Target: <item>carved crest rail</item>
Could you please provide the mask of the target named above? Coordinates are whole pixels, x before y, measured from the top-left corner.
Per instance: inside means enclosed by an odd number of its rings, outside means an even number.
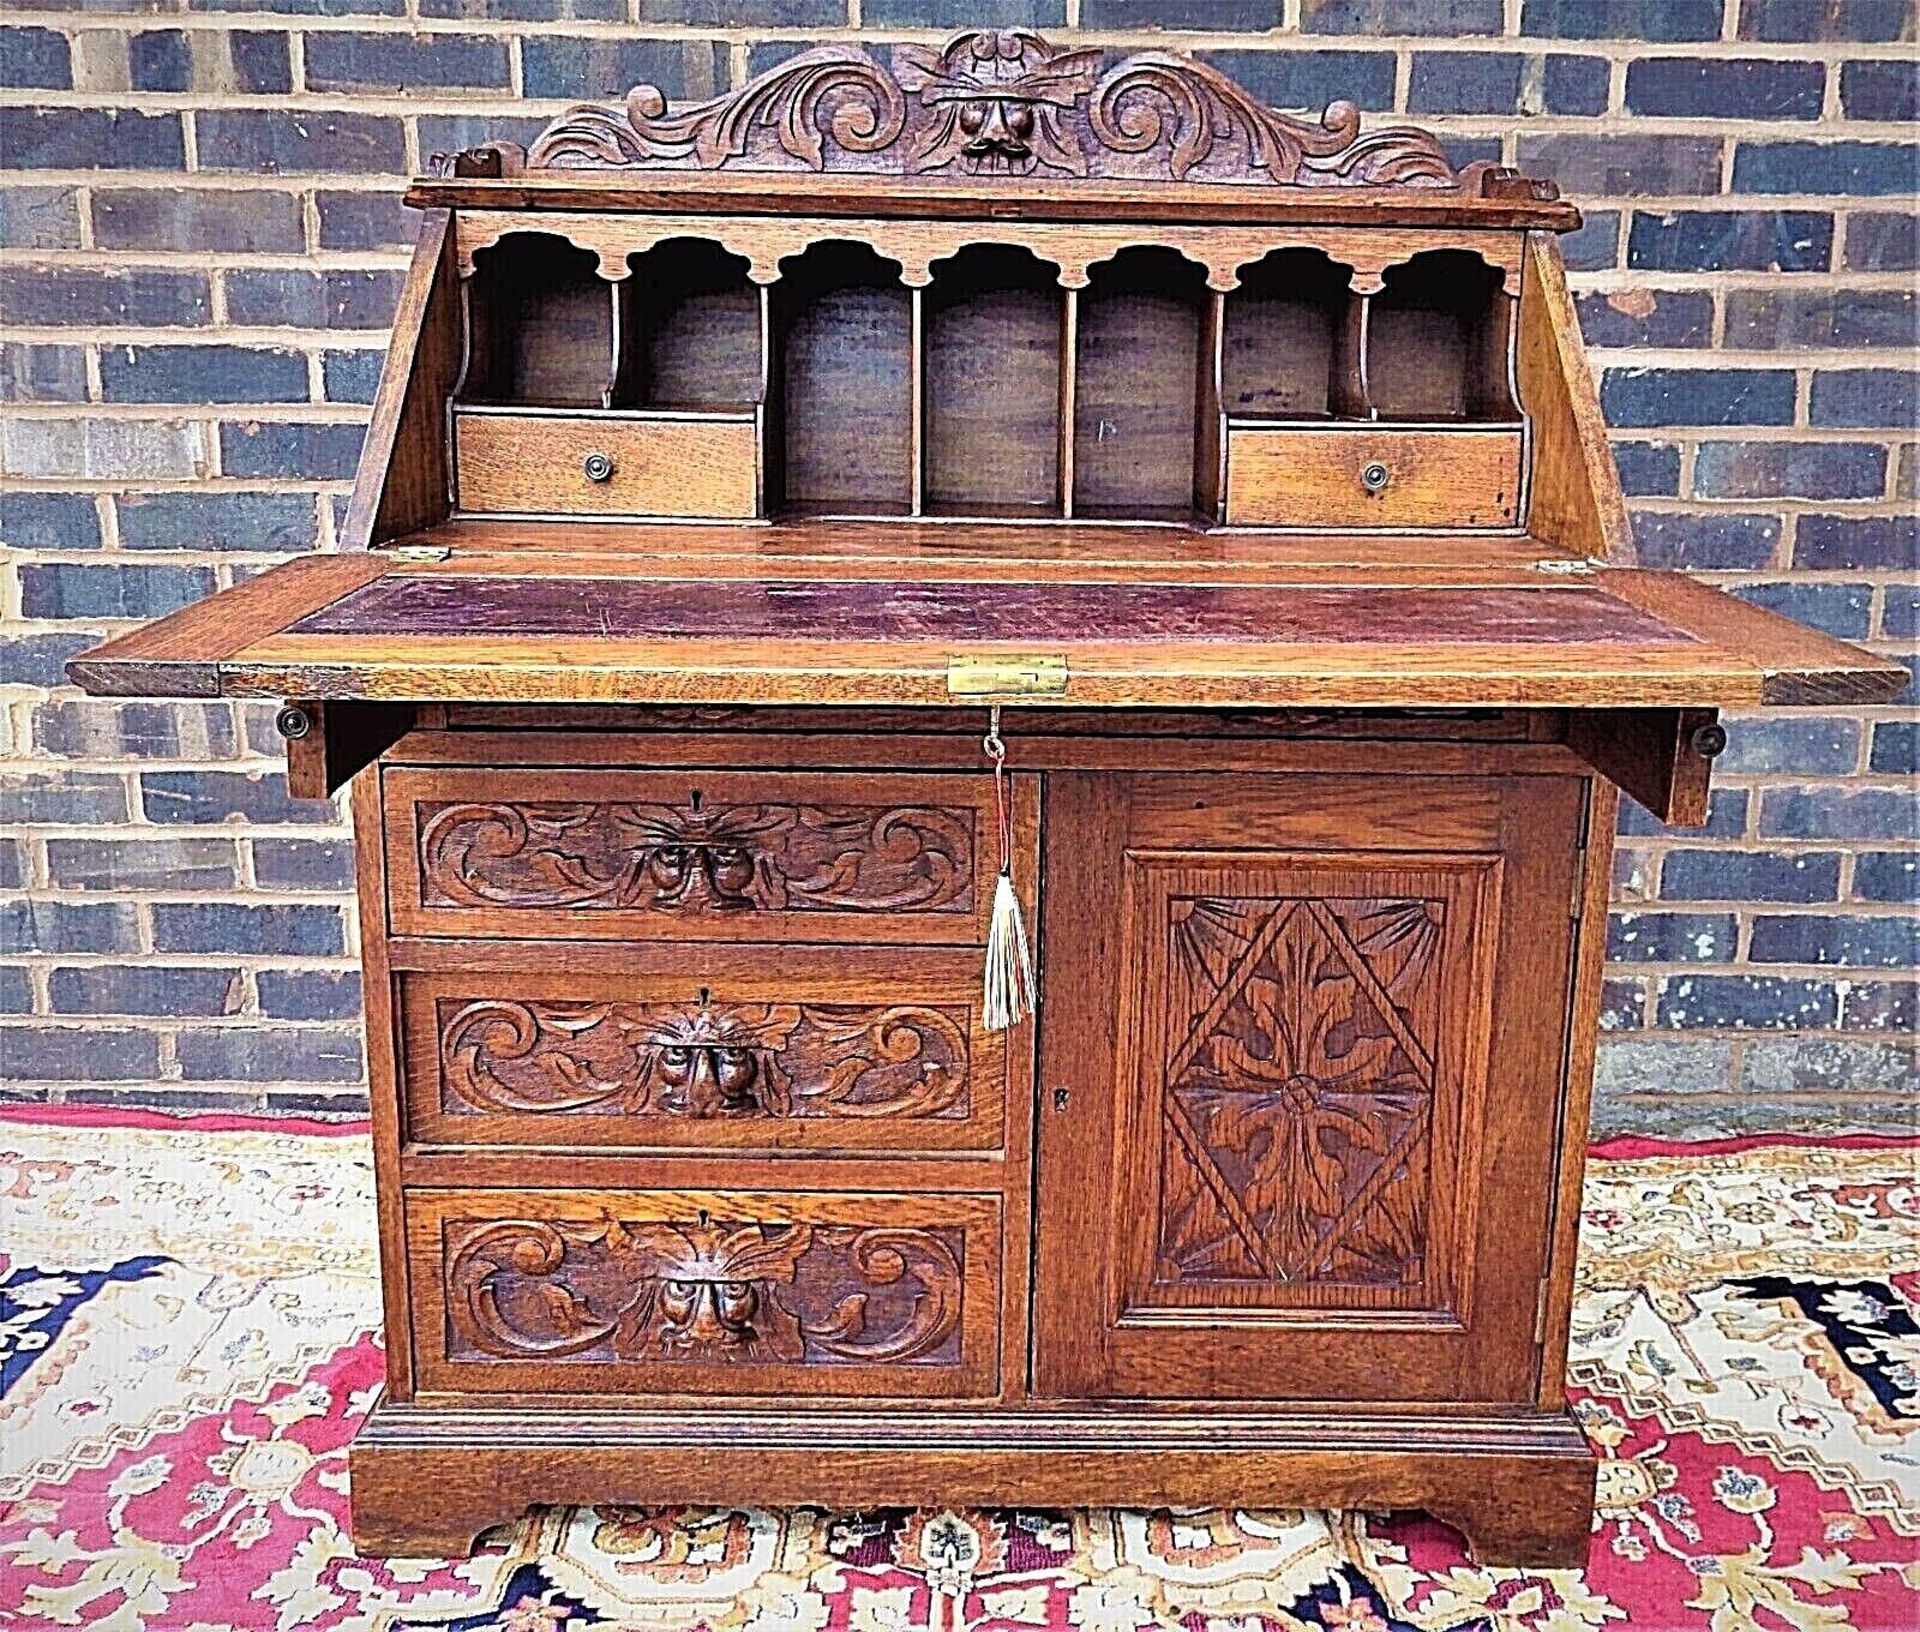
[[[1552,186],[1482,162],[1456,168],[1432,134],[1405,125],[1364,132],[1356,105],[1336,99],[1316,121],[1271,109],[1216,68],[1189,56],[1157,50],[1113,57],[1096,47],[1060,48],[1030,29],[967,30],[938,48],[901,44],[886,63],[851,44],[803,50],[728,95],[674,110],[658,86],[636,85],[618,108],[583,103],[565,112],[525,148],[502,142],[436,160],[442,174],[514,176],[528,172],[610,168],[825,172],[946,178],[1215,183],[1314,188],[1422,189],[1546,201],[1559,196]]]

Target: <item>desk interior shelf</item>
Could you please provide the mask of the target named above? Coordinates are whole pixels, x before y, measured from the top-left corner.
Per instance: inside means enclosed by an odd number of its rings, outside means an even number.
[[[1468,248],[1418,252],[1365,280],[1326,249],[1287,244],[1232,264],[1228,289],[1189,235],[1164,229],[1079,265],[994,239],[959,245],[916,276],[848,226],[777,261],[772,279],[719,239],[675,235],[629,252],[597,228],[517,229],[474,249],[462,307],[464,375],[455,396],[452,504],[465,512],[755,519],[831,516],[1166,522],[1197,529],[1220,525],[1519,525],[1522,412],[1513,389],[1517,300],[1510,271]],[[1466,456],[1502,465],[1499,503],[1463,517],[1434,494],[1370,508],[1357,471],[1338,471],[1339,493],[1272,491],[1258,469],[1315,463],[1311,430],[1364,429],[1369,439],[1341,445],[1360,465],[1408,466],[1416,486],[1469,445],[1394,441],[1390,434],[1471,426],[1501,433]],[[593,433],[549,425],[555,444],[525,446],[541,469],[501,482],[482,416],[519,410],[619,417]],[[689,477],[751,444],[753,485]],[[584,490],[560,460],[578,447],[604,455]]]
[[[779,424],[778,477],[771,485],[772,506],[780,513],[902,516],[914,513],[919,505],[919,294],[900,281],[900,268],[861,243],[834,242],[817,245],[788,263],[781,281],[772,287],[777,353],[771,372],[778,385],[773,404]]]

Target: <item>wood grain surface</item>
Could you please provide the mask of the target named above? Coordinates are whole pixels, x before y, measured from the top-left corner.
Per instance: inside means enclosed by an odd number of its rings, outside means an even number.
[[[973,952],[857,949],[824,954],[771,956],[761,947],[628,945],[583,958],[566,944],[532,943],[520,949],[519,966],[465,969],[452,949],[445,967],[404,977],[399,987],[408,1065],[409,1128],[422,1145],[713,1152],[912,1155],[923,1150],[1000,1154],[1009,1082],[1008,1037],[981,1028],[979,959]]]
[[[1217,1406],[1180,1415],[1127,1406],[1082,1414],[1040,1410],[960,1411],[925,1403],[909,1408],[834,1411],[655,1408],[615,1413],[524,1401],[412,1407],[381,1401],[363,1425],[351,1452],[354,1536],[362,1551],[453,1556],[467,1551],[479,1531],[536,1504],[603,1502],[839,1506],[856,1489],[875,1505],[1075,1506],[1079,1505],[1424,1508],[1462,1530],[1480,1563],[1505,1566],[1577,1568],[1586,1557],[1596,1468],[1584,1438],[1566,1411],[1494,1412],[1459,1407],[1431,1416],[1383,1406],[1242,1411]]]
[[[1322,525],[1391,528],[1495,528],[1512,526],[1518,514],[1523,465],[1522,435],[1519,429],[1403,429],[1365,424],[1326,429],[1238,424],[1228,421],[1226,520],[1236,525]],[[1371,490],[1362,475],[1374,465],[1386,474],[1383,486]]]
[[[1273,189],[1199,183],[1173,183],[1151,187],[1091,180],[1063,186],[1041,179],[1009,178],[993,192],[994,220],[1027,228],[1047,222],[1203,225],[1234,224],[1356,228],[1372,233],[1400,228],[1427,234],[1457,231],[1574,230],[1582,217],[1570,202],[1465,195],[1455,190]],[[697,213],[706,217],[801,215],[843,220],[979,221],[983,206],[978,189],[917,177],[625,173],[585,169],[512,177],[416,177],[404,197],[412,207],[484,211],[631,212],[644,215]]]
[[[1515,368],[1520,402],[1533,424],[1535,436],[1527,524],[1532,533],[1561,549],[1624,565],[1634,559],[1631,527],[1565,273],[1559,245],[1549,234],[1529,236],[1522,283]]]
[[[758,512],[756,421],[752,412],[723,416],[504,414],[456,413],[454,437],[459,503],[465,510],[648,516],[751,517]],[[595,481],[585,473],[585,462],[596,454],[611,461],[607,478]]]
[[[1049,1398],[1319,1398],[1350,1386],[1369,1398],[1526,1401],[1538,1387],[1532,1315],[1548,1273],[1543,1216],[1557,1154],[1536,1105],[1563,1057],[1560,1002],[1570,980],[1570,875],[1586,784],[1582,777],[1425,781],[1414,804],[1394,778],[1230,779],[1064,774],[1049,778],[1049,820],[1076,836],[1047,853],[1048,977],[1056,997],[1042,1039],[1041,1084],[1070,1088],[1066,1108],[1039,1117],[1036,1391]],[[1137,992],[1117,1029],[1098,1021],[1110,991]]]

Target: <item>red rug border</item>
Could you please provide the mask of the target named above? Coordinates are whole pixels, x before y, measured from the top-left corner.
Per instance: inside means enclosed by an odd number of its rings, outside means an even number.
[[[1804,1147],[1843,1149],[1892,1149],[1912,1146],[1920,1149],[1920,1132],[1912,1135],[1876,1134],[1808,1134],[1783,1132],[1698,1140],[1670,1139],[1621,1134],[1593,1142],[1588,1148],[1588,1156],[1603,1160],[1629,1160],[1670,1155],[1691,1156],[1735,1153],[1763,1148]]]
[[[23,1123],[53,1126],[208,1132],[273,1132],[325,1137],[365,1136],[371,1129],[370,1119],[364,1115],[343,1119],[204,1112],[173,1113],[144,1108],[103,1105],[68,1105],[21,1102],[0,1105],[0,1123]]]
[[[147,1108],[17,1102],[0,1105],[0,1123],[207,1132],[269,1132],[321,1137],[360,1137],[371,1132],[371,1120],[364,1116],[341,1119],[206,1112],[173,1113]],[[1920,1148],[1920,1135],[1771,1133],[1701,1140],[1668,1139],[1634,1135],[1611,1136],[1591,1143],[1587,1154],[1600,1160],[1626,1160],[1673,1155],[1709,1155],[1785,1146],[1855,1149]]]

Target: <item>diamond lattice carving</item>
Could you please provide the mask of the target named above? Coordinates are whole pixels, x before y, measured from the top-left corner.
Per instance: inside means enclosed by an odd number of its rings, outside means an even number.
[[[1437,952],[1444,906],[1440,901],[1185,898],[1172,901],[1172,951],[1181,1019],[1170,1035],[1163,1091],[1162,1209],[1157,1278],[1163,1282],[1251,1281],[1410,1287],[1425,1278],[1428,1142],[1434,1095]]]

